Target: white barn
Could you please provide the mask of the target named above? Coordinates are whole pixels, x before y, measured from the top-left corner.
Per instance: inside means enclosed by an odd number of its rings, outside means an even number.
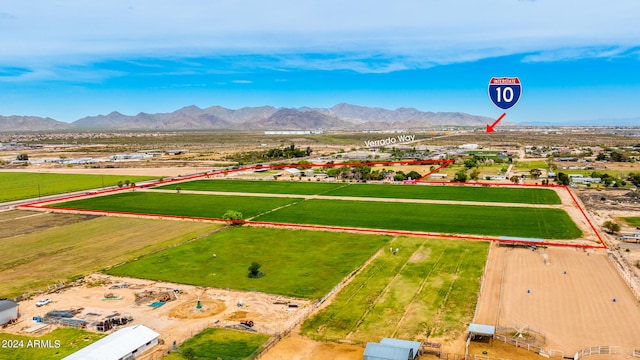
[[[0,300],[0,325],[7,324],[10,320],[18,318],[18,304],[12,301],[8,300]]]
[[[150,329],[143,325],[136,325],[121,329],[70,355],[62,360],[83,360],[87,359],[98,360],[129,360],[134,359],[139,356],[147,350],[157,345],[160,334]]]

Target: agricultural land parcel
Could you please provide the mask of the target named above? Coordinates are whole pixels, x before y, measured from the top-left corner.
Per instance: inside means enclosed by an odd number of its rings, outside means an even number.
[[[0,348],[0,359],[5,360],[20,360],[43,359],[61,359],[96,341],[105,335],[70,328],[60,328],[37,338],[20,335],[4,333],[0,333],[0,340],[9,340],[16,341],[23,346],[16,348],[12,348],[4,347]],[[60,348],[53,348],[33,346],[29,347],[29,342],[33,343],[34,340],[43,341],[49,341],[53,346],[55,341],[59,341]]]
[[[178,283],[261,292],[305,298],[320,298],[348,274],[361,265],[379,249],[389,241],[388,236],[261,228],[236,227],[222,231],[186,244],[150,255],[108,270],[109,275],[134,277]],[[267,275],[258,279],[247,278],[248,268],[255,261],[263,266],[259,269]]]
[[[340,196],[390,198],[464,201],[542,204],[561,204],[560,200],[555,191],[549,189],[533,188],[478,187],[468,186],[437,186],[433,185],[425,186],[421,185],[417,186],[378,184],[320,183],[305,182],[225,180],[197,180],[178,184],[165,185],[157,188],[174,190],[177,185],[183,190],[256,193],[289,194]]]
[[[640,217],[623,217],[622,220],[623,220],[630,225],[640,227]]]
[[[39,173],[17,172],[0,172],[0,185],[3,190],[0,194],[0,202],[3,202],[37,197],[71,192],[117,185],[118,181],[124,181],[128,180],[133,183],[152,179],[152,177],[144,176],[87,175]]]
[[[377,341],[382,337],[395,337],[422,341],[435,339],[450,340],[457,337],[464,332],[464,325],[472,320],[477,295],[488,250],[488,242],[458,241],[409,237],[397,237],[389,244],[393,249],[400,248],[395,256],[389,251],[384,251],[371,262],[340,292],[330,305],[305,322],[302,327],[302,334],[318,340],[339,340],[346,339],[358,342]]]
[[[241,211],[245,219],[254,217],[257,221],[297,224],[305,224],[430,232],[556,239],[572,239],[580,237],[581,232],[563,209],[547,208],[482,206],[416,203],[404,203],[400,201],[355,201],[339,199],[333,200],[320,199],[310,200],[265,197],[139,192],[129,192],[113,195],[72,201],[54,205],[51,207],[133,213],[220,219],[227,210]],[[386,215],[378,217],[371,217],[371,211]]]
[[[41,289],[47,285],[77,277],[120,263],[131,260],[147,253],[184,242],[211,232],[219,228],[220,224],[113,217],[87,217],[83,215],[68,215],[36,213],[28,218],[24,218],[25,211],[11,211],[3,213],[3,225],[11,224],[12,229],[29,228],[28,233],[0,238],[0,297],[16,296],[26,292]],[[50,225],[54,219],[60,220],[52,227],[37,228],[39,221]],[[15,223],[8,217],[13,213],[16,218]]]
[[[268,335],[226,329],[212,328],[208,328],[184,343],[180,347],[180,351],[184,353],[188,349],[192,349],[197,359],[213,359],[238,360],[251,359],[253,354],[269,339]],[[163,358],[166,360],[178,360],[186,358],[178,353],[173,353]]]
[[[238,196],[210,196],[193,194],[135,192],[127,192],[112,195],[78,200],[52,205],[53,208],[69,208],[89,210],[99,210],[130,213],[147,214],[156,214],[174,216],[183,216],[205,218],[214,218],[221,219],[226,211],[231,209],[242,213],[245,218],[252,217],[264,212],[299,201],[301,199],[289,198],[254,197]]]

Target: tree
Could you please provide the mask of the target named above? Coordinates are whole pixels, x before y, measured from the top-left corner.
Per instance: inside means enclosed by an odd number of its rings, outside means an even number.
[[[603,227],[607,230],[607,232],[614,234],[620,231],[620,225],[612,221],[608,220],[603,223]]]
[[[480,171],[476,168],[477,169],[472,170],[470,174],[469,173],[469,178],[472,180],[476,181],[478,180],[480,175]]]
[[[29,158],[28,154],[24,153],[22,153],[17,155],[16,160],[21,161],[25,161],[29,160]]]
[[[542,171],[539,169],[535,168],[530,170],[530,174],[533,179],[537,179],[542,175]]]
[[[411,180],[416,180],[422,177],[421,176],[418,172],[412,170],[412,171],[406,174],[407,178],[411,178]]]
[[[259,270],[261,268],[261,264],[258,263],[254,261],[248,268],[249,272],[248,277],[251,278],[259,278],[264,276],[265,274]]]
[[[129,186],[131,182],[129,181],[131,180],[125,180],[124,183],[126,186]]]
[[[569,185],[570,181],[570,179],[568,175],[564,173],[560,172],[556,175],[556,182],[562,185]]]
[[[407,175],[403,172],[401,171],[397,171],[394,176],[394,181],[403,181],[407,179]]]
[[[452,181],[455,182],[466,182],[468,177],[467,176],[465,169],[461,169],[460,171],[456,172],[454,177]]]
[[[232,210],[228,210],[223,214],[222,219],[227,220],[229,220],[232,224],[237,225],[238,225],[242,224],[243,220],[243,215],[241,212]]]
[[[469,158],[464,160],[464,164],[465,168],[470,169],[474,167],[477,167],[478,165],[477,159],[474,156],[473,158]]]
[[[117,185],[119,188],[123,187],[124,183],[122,181],[118,181],[117,184]]]
[[[636,186],[640,186],[640,172],[636,173],[632,172],[630,172],[628,176],[628,180],[633,184]]]
[[[175,189],[177,193],[180,193],[181,189],[181,188],[178,184]]]
[[[509,180],[513,183],[516,184],[518,184],[520,181],[521,177],[516,175],[512,175],[514,176],[511,176]]]

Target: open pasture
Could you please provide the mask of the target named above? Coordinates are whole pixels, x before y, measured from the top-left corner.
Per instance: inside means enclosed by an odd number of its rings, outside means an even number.
[[[11,237],[35,232],[47,229],[47,228],[64,226],[92,219],[97,216],[91,215],[71,214],[61,213],[39,212],[16,210],[11,210],[0,213],[0,227],[2,227],[0,234],[0,240]]]
[[[268,335],[235,330],[216,328],[207,328],[184,343],[180,347],[180,352],[184,354],[185,351],[192,352],[197,359],[213,359],[238,360],[251,359],[256,351],[269,339]],[[189,359],[179,353],[175,352],[164,358],[166,360],[170,360]]]
[[[147,253],[184,242],[212,231],[220,227],[218,224],[114,217],[100,217],[94,219],[53,226],[26,234],[0,239],[0,297],[10,297],[41,289],[51,284],[67,280],[120,263],[131,260]],[[61,214],[52,214],[54,220]],[[3,226],[10,226],[10,222],[4,222]],[[36,216],[31,221],[38,221]]]
[[[263,292],[267,293],[314,299],[322,297],[348,274],[363,263],[390,240],[387,236],[260,228],[236,227],[213,234],[204,238],[153,254],[108,270],[108,274],[211,287]],[[260,269],[266,276],[259,278],[248,278],[248,268],[254,261],[262,265]]]
[[[126,192],[112,195],[78,200],[51,205],[54,208],[70,208],[88,210],[99,210],[130,213],[151,214],[221,219],[227,210],[233,210],[241,212],[245,219],[259,214],[301,200],[293,198],[249,197],[237,196],[222,196],[170,193],[132,192]]]
[[[153,179],[153,177],[143,176],[90,175],[64,174],[42,173],[18,172],[0,172],[0,185],[3,190],[0,194],[0,202],[10,201],[64,193],[111,186],[115,186],[120,181],[124,181],[128,180],[133,183],[141,181]]]
[[[495,236],[506,236],[551,239],[574,239],[583,235],[565,211],[560,209],[461,205],[439,204],[425,204],[394,202],[372,202],[362,201],[311,199],[256,217],[256,221],[366,228],[446,233],[451,234],[469,234]]]
[[[399,237],[392,240],[388,247],[399,249],[396,255],[389,251],[383,251],[348,284],[336,297],[330,305],[302,324],[302,334],[318,340],[331,340],[336,341],[346,339],[359,342],[376,341],[383,337],[396,337],[413,340],[449,339],[457,337],[465,331],[465,325],[472,319],[489,244],[484,242],[456,241],[407,237]]]

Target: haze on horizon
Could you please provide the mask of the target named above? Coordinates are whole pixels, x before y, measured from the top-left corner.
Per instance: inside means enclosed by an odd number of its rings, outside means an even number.
[[[640,119],[638,104],[640,89],[640,2],[633,0],[598,1],[594,0],[499,0],[488,2],[469,0],[436,1],[402,0],[377,5],[360,0],[346,2],[334,0],[296,2],[244,0],[190,1],[183,3],[145,0],[84,2],[36,0],[27,2],[6,2],[0,6],[0,100],[0,115],[35,115],[70,122],[85,116],[119,111],[126,114],[168,112],[193,104],[203,108],[216,105],[232,108],[267,105],[279,107],[329,107],[341,103],[388,108],[413,107],[423,111],[456,111],[491,117],[502,114],[487,98],[487,83],[492,76],[518,76],[523,84],[522,98],[505,119],[511,122],[559,121],[605,119]],[[617,125],[612,120],[601,125]]]

